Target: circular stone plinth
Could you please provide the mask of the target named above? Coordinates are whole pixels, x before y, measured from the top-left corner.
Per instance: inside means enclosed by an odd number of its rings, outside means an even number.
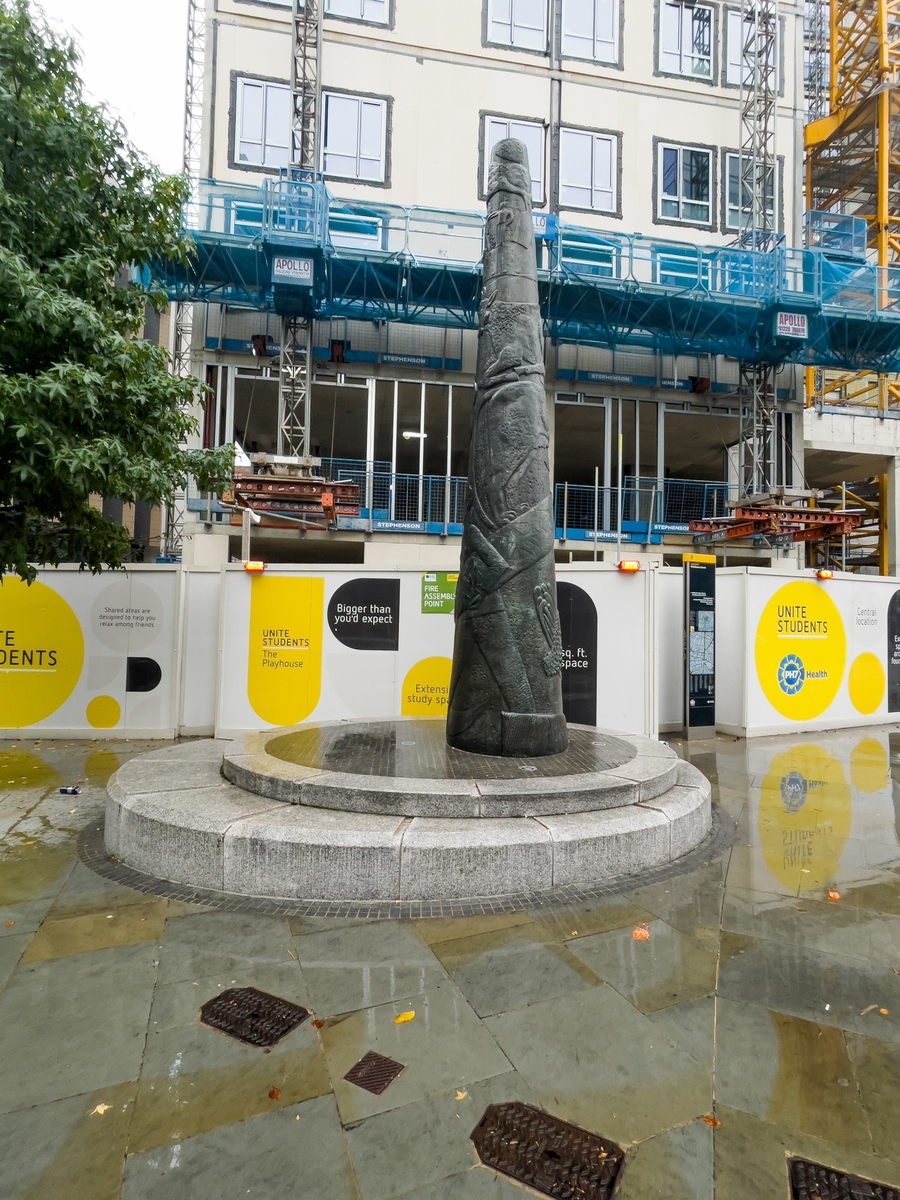
[[[129,868],[188,887],[281,901],[397,903],[482,900],[593,885],[658,868],[687,854],[704,840],[711,825],[710,784],[693,766],[677,759],[667,747],[643,738],[623,738],[637,749],[633,758],[614,771],[631,771],[631,787],[642,773],[659,784],[661,763],[670,771],[671,782],[649,798],[631,797],[618,807],[542,816],[441,818],[344,811],[283,802],[244,790],[222,778],[222,762],[240,760],[235,743],[204,741],[152,752],[129,761],[110,779],[104,836],[108,851]],[[502,779],[491,782],[499,786],[523,782]],[[569,785],[585,776],[569,775]]]
[[[543,778],[600,772],[622,766],[636,756],[636,747],[616,736],[604,734],[595,729],[572,727],[569,732],[569,746],[564,753],[536,758],[504,757],[477,754],[453,748],[446,743],[444,720],[412,718],[377,722],[310,723],[266,742],[266,752],[276,759],[317,770],[386,777],[438,780],[456,779],[467,780],[500,779],[521,781],[528,773]]]
[[[415,817],[462,818],[555,815],[621,807],[658,796],[673,785],[678,759],[669,747],[645,737],[615,734],[584,726],[569,726],[569,746],[565,753],[532,759],[477,755],[446,746],[444,720],[411,718],[379,722],[351,721],[304,724],[293,729],[250,735],[235,742],[224,758],[224,776],[249,792],[289,803],[344,811]]]

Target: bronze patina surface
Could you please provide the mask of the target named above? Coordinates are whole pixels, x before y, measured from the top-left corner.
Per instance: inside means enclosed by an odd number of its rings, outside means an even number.
[[[476,753],[509,756],[543,756],[564,752],[568,740],[561,693],[561,645],[555,588],[554,538],[541,321],[538,296],[530,179],[526,147],[519,140],[507,139],[495,146],[490,169],[467,502],[455,612],[456,626],[446,737],[451,746]]]

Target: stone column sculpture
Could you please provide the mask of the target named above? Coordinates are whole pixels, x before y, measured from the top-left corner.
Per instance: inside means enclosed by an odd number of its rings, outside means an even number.
[[[456,748],[489,755],[540,756],[565,751],[568,738],[561,693],[561,646],[555,587],[553,514],[549,467],[549,439],[544,382],[542,323],[539,310],[530,175],[525,144],[508,138],[494,148],[490,169],[467,502],[455,612],[455,640],[447,723],[447,742]]]

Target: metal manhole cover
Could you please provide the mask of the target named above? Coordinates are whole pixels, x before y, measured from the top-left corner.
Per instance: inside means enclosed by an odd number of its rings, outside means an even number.
[[[795,1158],[789,1160],[789,1169],[792,1200],[900,1200],[900,1189],[866,1180],[805,1160]]]
[[[520,1102],[512,1102],[489,1106],[471,1137],[481,1160],[485,1165],[557,1200],[609,1200],[624,1159],[624,1151],[617,1145],[597,1135],[558,1119],[538,1109]]]
[[[252,987],[244,987],[226,990],[204,1004],[200,1011],[201,1022],[241,1041],[260,1048],[271,1047],[310,1016],[309,1012],[302,1007]]]
[[[345,1080],[375,1095],[381,1095],[405,1068],[403,1064],[370,1050],[351,1069],[344,1077]]]

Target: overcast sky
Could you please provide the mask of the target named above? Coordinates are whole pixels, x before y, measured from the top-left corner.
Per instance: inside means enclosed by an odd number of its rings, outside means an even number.
[[[132,0],[36,0],[54,24],[72,34],[83,57],[81,74],[91,101],[104,103],[123,120],[133,143],[167,172],[181,171],[182,157],[187,0],[154,0],[148,4]]]

